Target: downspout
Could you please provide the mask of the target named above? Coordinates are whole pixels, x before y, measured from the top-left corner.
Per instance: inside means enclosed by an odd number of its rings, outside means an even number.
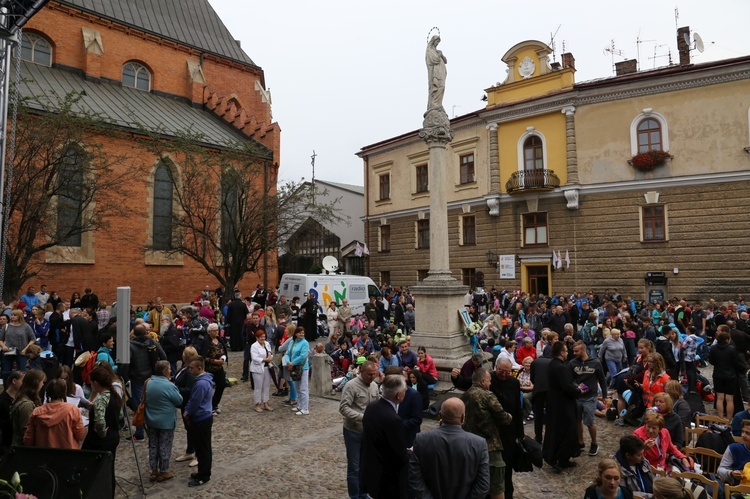
[[[364,173],[365,195],[365,204],[366,208],[365,219],[365,243],[369,249],[370,248],[369,217],[369,178],[368,174],[369,164],[369,158],[365,154],[364,159]],[[366,260],[366,275],[370,277],[370,261],[369,256]]]
[[[263,265],[263,281],[264,289],[268,289],[268,262],[267,253],[268,249],[267,244],[269,244],[265,240],[267,234],[264,230],[264,234],[263,236],[264,240]],[[268,194],[268,176],[269,162],[264,160],[264,192],[267,197]],[[263,226],[268,226],[265,222]],[[265,213],[264,216],[265,219]]]

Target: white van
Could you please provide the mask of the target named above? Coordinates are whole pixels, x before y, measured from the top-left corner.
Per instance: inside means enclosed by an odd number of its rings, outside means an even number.
[[[301,302],[305,302],[307,293],[315,295],[320,307],[318,312],[324,314],[329,304],[334,300],[339,307],[344,299],[348,299],[349,305],[352,310],[352,314],[364,314],[364,305],[369,302],[369,296],[380,296],[380,290],[369,277],[364,276],[340,274],[295,274],[289,273],[282,276],[279,286],[279,295],[284,295],[289,302],[295,297],[299,297]]]

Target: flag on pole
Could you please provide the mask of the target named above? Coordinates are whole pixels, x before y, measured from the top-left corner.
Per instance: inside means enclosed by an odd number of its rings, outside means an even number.
[[[563,263],[560,251],[558,249],[557,256],[557,269],[561,269],[563,265]]]
[[[557,257],[553,248],[552,253],[552,269],[556,269],[557,267]]]
[[[570,262],[569,253],[567,249],[566,251],[565,259],[566,267],[569,268],[570,266]]]
[[[369,255],[370,253],[370,252],[366,244],[364,244],[364,251],[363,249],[364,254]]]
[[[358,257],[362,257],[363,253],[362,249],[359,243],[360,242],[357,242],[355,251],[355,255]]]

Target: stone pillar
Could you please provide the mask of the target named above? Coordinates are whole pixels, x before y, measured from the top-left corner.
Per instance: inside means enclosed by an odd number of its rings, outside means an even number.
[[[318,354],[316,353],[312,358],[311,375],[309,382],[310,395],[320,396],[329,395],[332,388],[331,367],[325,362],[330,358],[326,353]]]
[[[489,137],[489,157],[490,179],[490,192],[493,194],[499,194],[501,191],[501,184],[499,158],[499,154],[498,137],[497,133],[498,125],[497,123],[491,123],[487,125]]]
[[[561,112],[565,114],[566,126],[566,148],[567,170],[567,184],[579,184],[577,157],[577,152],[574,115],[575,111],[575,106],[565,106]]]

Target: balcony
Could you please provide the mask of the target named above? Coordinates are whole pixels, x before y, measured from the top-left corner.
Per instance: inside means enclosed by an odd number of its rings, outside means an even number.
[[[506,191],[510,194],[514,194],[526,192],[552,190],[560,186],[560,181],[553,170],[543,169],[545,170],[527,170],[514,172],[506,184]]]

